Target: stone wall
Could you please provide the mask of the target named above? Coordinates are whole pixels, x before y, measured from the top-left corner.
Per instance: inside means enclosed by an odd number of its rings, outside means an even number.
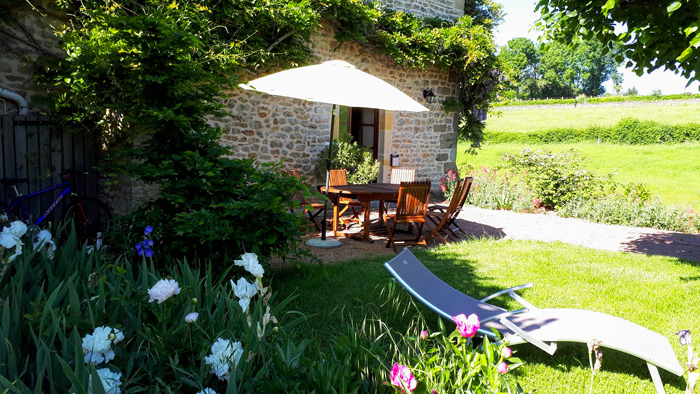
[[[344,60],[369,73],[388,82],[431,110],[420,113],[380,111],[379,152],[378,158],[381,164],[380,180],[388,181],[390,173],[389,158],[391,153],[400,155],[400,166],[416,169],[416,179],[430,179],[436,188],[446,169],[455,168],[457,139],[456,126],[457,113],[445,113],[441,104],[444,99],[457,96],[458,82],[450,79],[450,75],[437,69],[422,70],[398,67],[390,58],[373,54],[357,44],[345,43],[337,52],[332,27],[324,26],[314,40],[314,51],[318,63],[334,59]],[[304,174],[311,175],[316,158],[329,139],[332,106],[295,99],[279,97],[238,89],[229,93],[225,105],[233,118],[211,120],[214,124],[225,130],[221,144],[231,147],[235,157],[255,158],[263,163],[285,159],[285,168],[298,169]],[[433,88],[437,96],[436,102],[430,105],[422,98],[423,88]],[[263,75],[252,75],[247,79],[253,79]]]
[[[59,46],[59,40],[54,33],[57,28],[65,23],[60,17],[61,13],[54,9],[53,2],[46,0],[36,0],[34,5],[45,14],[45,18],[25,4],[25,8],[6,10],[0,12],[12,12],[16,15],[8,24],[0,25],[0,87],[21,95],[29,104],[30,111],[37,111],[31,104],[31,97],[41,92],[34,84],[33,80],[36,69],[36,59],[42,55],[66,56]],[[7,99],[7,113],[17,113],[18,109],[16,103]],[[4,113],[4,107],[0,107],[0,113]]]
[[[410,13],[422,18],[431,18],[436,17],[447,20],[454,20],[464,15],[464,0],[380,0],[384,7],[403,12]]]

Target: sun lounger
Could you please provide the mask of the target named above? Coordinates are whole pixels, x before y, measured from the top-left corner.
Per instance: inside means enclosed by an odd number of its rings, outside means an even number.
[[[665,393],[657,367],[664,369],[679,376],[684,372],[667,338],[648,329],[626,320],[598,312],[576,309],[539,309],[530,304],[515,292],[533,285],[528,284],[500,291],[481,300],[477,300],[449,286],[422,265],[407,248],[383,266],[414,298],[444,318],[452,321],[451,317],[463,313],[467,315],[475,313],[481,321],[480,335],[494,337],[491,326],[513,345],[528,342],[551,354],[556,351],[556,343],[560,341],[588,343],[592,338],[601,341],[601,346],[613,349],[636,356],[646,361],[656,389],[657,393]],[[522,309],[509,311],[485,302],[506,293],[522,305]]]

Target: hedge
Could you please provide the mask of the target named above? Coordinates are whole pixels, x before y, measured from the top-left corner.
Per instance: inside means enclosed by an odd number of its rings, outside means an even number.
[[[651,121],[642,121],[631,118],[623,118],[617,125],[609,127],[593,126],[584,129],[560,128],[526,133],[510,132],[486,132],[484,140],[493,143],[555,143],[589,141],[596,141],[623,144],[635,144],[640,145],[666,143],[676,143],[700,141],[700,124],[693,123],[674,125],[666,125]]]

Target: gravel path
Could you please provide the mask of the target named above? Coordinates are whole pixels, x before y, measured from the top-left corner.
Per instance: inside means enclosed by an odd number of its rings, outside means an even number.
[[[593,223],[580,219],[564,218],[551,214],[532,214],[483,209],[467,205],[459,215],[458,224],[471,236],[523,240],[535,240],[548,242],[557,241],[603,250],[668,256],[700,262],[700,235],[697,235],[643,228]],[[312,253],[326,263],[379,255],[394,255],[393,249],[385,247],[386,237],[373,235],[374,243],[367,243],[340,237],[342,247],[334,249],[311,249]],[[434,239],[429,246],[438,245],[441,241]],[[320,233],[310,233],[308,237],[320,237]],[[359,231],[359,226],[353,226],[350,231]],[[328,232],[327,237],[333,237],[332,232]]]

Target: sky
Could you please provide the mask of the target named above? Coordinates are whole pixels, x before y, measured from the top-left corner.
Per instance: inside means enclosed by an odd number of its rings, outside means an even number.
[[[511,38],[526,37],[536,42],[539,35],[533,28],[535,22],[540,14],[534,12],[536,1],[532,0],[495,0],[501,3],[506,14],[504,20],[495,35],[496,43],[500,46],[505,45]],[[645,74],[640,77],[630,70],[620,66],[619,71],[624,75],[623,92],[634,86],[641,95],[649,95],[655,90],[661,90],[663,94],[676,94],[686,92],[699,93],[700,82],[694,82],[686,88],[687,80],[671,71],[657,70],[649,74]],[[611,80],[604,84],[608,92],[614,92]]]

